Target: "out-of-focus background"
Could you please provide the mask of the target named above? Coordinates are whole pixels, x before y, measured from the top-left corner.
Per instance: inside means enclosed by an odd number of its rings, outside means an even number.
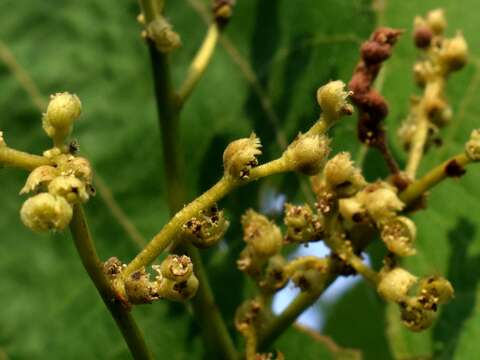
[[[443,131],[444,146],[431,152],[422,164],[421,172],[462,149],[471,129],[480,126],[480,55],[478,15],[479,5],[476,0],[424,1],[382,0],[238,0],[234,17],[204,78],[187,104],[182,117],[182,131],[189,199],[208,188],[222,174],[221,153],[230,140],[256,132],[264,144],[263,161],[277,156],[298,131],[307,129],[320,113],[314,97],[317,87],[334,78],[347,82],[358,59],[358,48],[378,24],[406,29],[377,84],[392,106],[386,125],[392,137],[407,112],[410,94],[417,93],[410,70],[417,56],[411,40],[412,17],[433,8],[444,7],[449,21],[448,35],[461,28],[471,48],[471,62],[461,73],[453,75],[447,89],[455,115],[451,125]],[[49,94],[64,90],[79,94],[84,110],[73,135],[81,144],[81,152],[91,160],[97,172],[99,195],[85,206],[100,255],[104,259],[114,255],[127,262],[137,252],[140,244],[155,234],[168,219],[161,149],[155,112],[149,58],[136,21],[138,6],[135,0],[63,0],[1,0],[0,7],[0,127],[9,146],[38,154],[51,145],[41,129],[41,115]],[[480,323],[477,290],[480,277],[480,238],[477,227],[480,210],[480,169],[472,165],[464,179],[445,182],[431,193],[428,211],[414,215],[418,228],[418,255],[404,263],[406,267],[419,276],[430,273],[447,275],[456,289],[456,299],[443,308],[433,329],[413,335],[402,328],[397,308],[384,305],[373,290],[357,279],[340,282],[301,319],[322,336],[291,329],[275,345],[290,359],[350,357],[372,359],[409,358],[472,359],[479,350]],[[120,335],[82,267],[67,233],[38,236],[22,226],[18,213],[24,199],[18,193],[28,174],[17,169],[0,169],[0,359],[111,359],[130,358]],[[232,319],[236,306],[254,290],[234,264],[242,245],[239,217],[247,207],[262,209],[281,224],[282,201],[303,202],[305,198],[294,174],[250,184],[221,202],[233,223],[222,245],[203,252],[220,308],[233,330]],[[200,359],[204,355],[197,325],[183,306],[161,302],[133,309],[157,358]],[[166,0],[168,17],[182,37],[183,47],[171,56],[174,81],[179,84],[206,30],[209,13],[208,0]],[[342,120],[332,133],[334,151],[358,152],[354,118]],[[369,181],[387,173],[377,154],[369,152],[364,166]],[[127,233],[112,216],[112,196],[139,233]],[[382,255],[380,245],[369,248],[371,262],[377,266]],[[292,297],[286,291],[273,304],[278,312]],[[320,245],[300,249],[303,254],[325,252]],[[393,137],[394,154],[402,161],[404,155]],[[334,346],[324,335],[333,338]]]

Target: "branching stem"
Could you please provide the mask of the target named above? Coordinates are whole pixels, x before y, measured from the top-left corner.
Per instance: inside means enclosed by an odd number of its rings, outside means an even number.
[[[73,217],[70,226],[71,233],[78,253],[84,267],[98,291],[120,330],[127,344],[134,359],[141,360],[152,360],[153,358],[147,347],[142,334],[131,314],[121,303],[114,301],[115,297],[110,284],[103,271],[103,266],[98,256],[92,240],[83,209],[80,205],[75,205]]]

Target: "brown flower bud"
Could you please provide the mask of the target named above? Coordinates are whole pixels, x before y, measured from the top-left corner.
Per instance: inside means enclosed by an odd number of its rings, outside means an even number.
[[[415,28],[413,36],[415,45],[417,48],[424,49],[429,47],[433,36],[433,34],[431,30],[428,26],[424,25],[422,25]]]

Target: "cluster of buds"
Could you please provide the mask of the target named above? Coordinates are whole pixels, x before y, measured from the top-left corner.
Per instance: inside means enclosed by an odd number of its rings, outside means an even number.
[[[453,38],[447,38],[443,35],[447,25],[443,10],[438,9],[429,12],[425,17],[416,17],[414,23],[414,44],[424,53],[424,57],[414,65],[414,72],[416,83],[425,90],[423,98],[412,97],[410,114],[400,128],[398,134],[405,148],[409,150],[413,138],[418,128],[418,119],[425,119],[428,123],[428,137],[427,146],[432,143],[441,143],[437,136],[438,129],[449,123],[452,117],[452,111],[445,97],[444,90],[447,77],[451,73],[459,70],[467,64],[468,52],[468,47],[463,35],[458,32]]]
[[[50,150],[44,152],[44,157],[50,160],[51,164],[37,167],[30,173],[24,186],[19,194],[36,193],[24,202],[20,213],[23,223],[32,230],[39,232],[50,230],[63,230],[70,222],[73,211],[73,205],[86,202],[95,193],[92,184],[92,170],[88,160],[76,155],[76,145],[74,153],[70,153],[71,147],[61,145],[70,133],[75,119],[79,116],[81,107],[80,102],[76,96],[65,93],[53,95],[43,119],[43,126],[47,134],[52,138],[57,146]]]
[[[199,283],[193,272],[193,264],[188,256],[169,255],[161,264],[152,266],[153,269],[157,274],[152,282],[151,275],[143,268],[140,269],[127,276],[121,273],[125,267],[118,258],[112,257],[104,263],[104,272],[111,283],[114,290],[116,299],[128,308],[132,305],[139,304],[147,304],[159,299],[165,299],[182,302],[192,298],[196,293]]]
[[[438,305],[444,304],[453,298],[454,294],[453,288],[450,282],[442,277],[436,276],[429,276],[420,280],[416,277],[404,269],[397,267],[391,268],[387,265],[380,274],[380,280],[378,284],[377,291],[385,300],[397,303],[400,308],[402,321],[406,327],[413,331],[421,331],[431,326],[436,316]],[[418,287],[415,295],[411,295],[410,293],[415,285]]]
[[[244,240],[247,244],[245,248],[241,253],[237,265],[240,270],[245,272],[252,276],[256,276],[260,273],[262,268],[270,258],[280,253],[282,248],[283,240],[281,232],[277,225],[276,225],[264,216],[250,209],[242,217],[242,223],[244,235]]]
[[[229,221],[225,218],[223,210],[219,210],[215,204],[214,206],[206,210],[202,210],[197,216],[192,218],[182,226],[181,232],[181,236],[183,240],[193,243],[196,246],[200,248],[205,248],[210,247],[218,243],[218,242],[225,234],[229,226]]]

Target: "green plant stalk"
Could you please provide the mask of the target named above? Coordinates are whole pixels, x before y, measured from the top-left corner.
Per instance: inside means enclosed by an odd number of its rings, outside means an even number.
[[[153,70],[154,81],[159,123],[162,134],[162,144],[166,178],[168,203],[172,216],[183,206],[187,198],[184,185],[182,148],[180,144],[179,123],[179,116],[180,108],[178,98],[173,89],[167,55],[159,53],[153,44],[149,42],[149,48]],[[199,282],[199,289],[192,301],[195,317],[201,328],[205,344],[223,359],[236,359],[236,351],[226,325],[215,303],[214,296],[199,251],[188,243],[183,249],[192,259]],[[177,231],[190,217],[184,219],[177,215],[173,217],[178,221],[173,224],[169,223],[170,228],[166,229],[171,231],[173,236]],[[217,188],[221,194],[223,190],[228,190],[229,183],[220,181]],[[168,243],[161,245],[166,247]]]
[[[13,149],[5,146],[0,146],[0,166],[16,167],[31,171],[32,170],[39,166],[46,165],[50,165],[51,161],[45,157],[31,154]]]
[[[421,178],[411,184],[403,191],[399,195],[400,200],[407,204],[407,205],[411,204],[431,188],[433,187],[443,180],[448,177],[447,171],[446,171],[448,164],[454,162],[458,165],[462,167],[468,165],[471,161],[466,154],[462,153],[455,156],[432,169],[425,175]]]
[[[124,338],[134,359],[139,360],[152,360],[153,356],[148,349],[142,334],[131,313],[118,301],[114,301],[115,296],[110,284],[103,271],[103,265],[97,254],[95,247],[92,240],[84,212],[82,206],[77,204],[74,207],[72,220],[70,224],[70,228],[74,243],[83,265],[105,304],[113,317]]]

